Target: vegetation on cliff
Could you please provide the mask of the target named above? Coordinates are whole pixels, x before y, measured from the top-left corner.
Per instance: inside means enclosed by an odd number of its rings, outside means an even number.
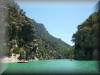
[[[95,12],[91,15],[90,15],[88,19],[85,19],[87,20],[80,25],[78,25],[77,30],[77,32],[73,34],[72,40],[75,44],[75,52],[74,50],[75,58],[78,59],[95,59],[98,57],[94,57],[98,54],[98,46],[99,42],[98,44],[99,40],[99,37],[98,39],[99,31],[98,33],[100,26],[99,25],[99,21],[98,21],[100,18],[99,19],[100,15],[100,12],[97,11]]]
[[[34,59],[36,57],[39,59],[54,59],[69,58],[73,58],[74,55],[72,47],[60,39],[56,38],[49,34],[49,33],[46,29],[43,24],[38,23],[32,19],[31,19],[26,16],[24,11],[14,2],[13,6],[8,4],[8,10],[7,14],[8,12],[7,20],[8,24],[6,28],[7,44],[8,48],[7,55],[11,56],[13,52],[16,56],[16,54],[20,54],[19,60],[20,59]]]

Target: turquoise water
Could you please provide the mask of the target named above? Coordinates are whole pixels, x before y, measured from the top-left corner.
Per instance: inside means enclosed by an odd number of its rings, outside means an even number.
[[[30,61],[27,63],[18,63],[6,64],[7,66],[7,68],[4,73],[98,73],[99,72],[98,67],[98,62],[96,61],[81,61],[71,60],[73,61],[69,60],[41,60],[37,61],[33,60],[35,61]]]

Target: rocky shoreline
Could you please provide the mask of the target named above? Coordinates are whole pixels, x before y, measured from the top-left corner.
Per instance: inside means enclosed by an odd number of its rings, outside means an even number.
[[[11,63],[20,62],[20,60],[18,60],[18,55],[9,57],[6,56],[1,59],[2,64],[3,63]]]
[[[18,60],[19,54],[14,55],[13,53],[11,57],[4,56],[6,57],[1,58],[0,62],[1,60],[1,63],[27,63],[28,61],[21,59],[23,60],[19,60],[19,58]],[[35,61],[40,60],[36,57],[34,57],[34,60],[37,60]]]

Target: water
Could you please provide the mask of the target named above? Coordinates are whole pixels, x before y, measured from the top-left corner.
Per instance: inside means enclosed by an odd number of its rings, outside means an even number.
[[[24,73],[26,74],[33,73],[98,73],[99,72],[98,67],[98,62],[96,61],[78,61],[74,60],[70,61],[72,60],[68,60],[64,59],[66,60],[44,60],[34,61],[36,60],[32,61],[31,61],[27,63],[18,63],[6,64],[8,68],[6,70],[4,73],[18,73],[16,74],[20,73]]]

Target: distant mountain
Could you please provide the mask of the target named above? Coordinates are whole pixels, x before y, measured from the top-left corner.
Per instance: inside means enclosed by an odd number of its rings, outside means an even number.
[[[39,24],[39,22],[36,26],[35,24],[35,28],[37,32],[36,31],[37,36],[38,36],[43,39],[49,39],[47,40],[53,43],[57,43],[55,44],[62,47],[66,46],[65,47],[71,48],[72,47],[60,39],[53,36],[47,31],[43,24]]]

